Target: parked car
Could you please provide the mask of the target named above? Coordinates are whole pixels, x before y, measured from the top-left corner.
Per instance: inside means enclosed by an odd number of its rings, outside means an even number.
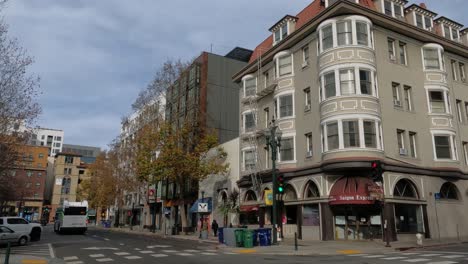
[[[26,235],[22,233],[16,232],[9,228],[4,226],[0,226],[0,244],[7,244],[8,242],[12,243],[16,243],[21,246],[23,246],[27,244],[28,240],[28,235]]]
[[[9,228],[18,233],[20,233],[26,235],[30,237],[30,241],[39,241],[41,237],[42,229],[41,225],[36,223],[30,223],[26,220],[24,218],[18,217],[0,217],[0,226],[4,226]]]

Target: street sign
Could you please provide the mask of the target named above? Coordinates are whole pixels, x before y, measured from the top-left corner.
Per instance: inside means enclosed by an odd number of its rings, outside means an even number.
[[[435,200],[440,200],[441,198],[441,194],[439,193],[434,193]]]
[[[208,212],[208,203],[198,203],[198,212]]]
[[[62,185],[62,178],[56,178],[55,183],[55,185]]]

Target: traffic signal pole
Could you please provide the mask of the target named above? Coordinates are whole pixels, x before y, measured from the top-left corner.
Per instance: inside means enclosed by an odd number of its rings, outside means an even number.
[[[278,215],[277,206],[277,192],[277,184],[276,169],[277,147],[276,140],[273,135],[272,141],[269,143],[271,143],[272,151],[272,175],[273,195],[272,222],[273,226],[272,239],[272,243],[273,245],[277,244],[277,223],[278,223],[277,219]]]

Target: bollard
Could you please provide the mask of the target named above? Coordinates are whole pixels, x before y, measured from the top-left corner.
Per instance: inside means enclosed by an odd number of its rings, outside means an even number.
[[[295,243],[295,251],[299,250],[298,249],[297,233],[298,232],[295,232],[295,239],[294,237]]]
[[[417,245],[422,246],[423,246],[423,235],[419,233],[417,233],[416,236],[417,241]]]
[[[5,255],[5,262],[3,263],[8,264],[9,264],[9,259],[11,247],[11,243],[9,241],[7,244],[7,247]]]

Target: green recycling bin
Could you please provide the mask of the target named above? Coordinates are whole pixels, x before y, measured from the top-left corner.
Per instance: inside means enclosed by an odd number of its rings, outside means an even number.
[[[237,247],[243,247],[244,243],[244,230],[240,229],[236,229],[238,230],[235,230],[235,234],[236,244]]]
[[[253,230],[245,230],[244,233],[244,247],[247,248],[253,248],[254,246],[254,239],[255,231]]]

